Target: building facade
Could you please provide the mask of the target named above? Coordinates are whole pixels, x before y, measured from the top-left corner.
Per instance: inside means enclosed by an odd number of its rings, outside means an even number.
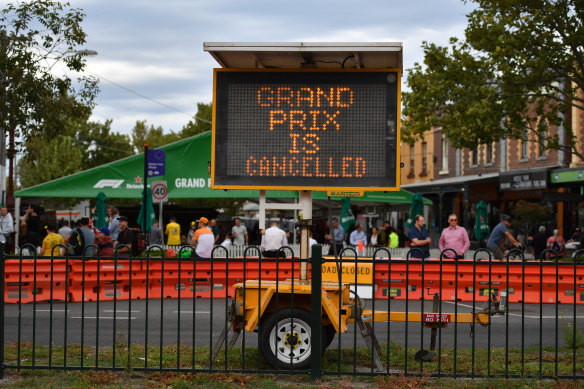
[[[462,225],[472,234],[475,220],[475,209],[480,200],[487,204],[491,228],[498,222],[501,213],[511,214],[516,220],[516,229],[530,235],[541,225],[546,225],[548,232],[558,227],[561,234],[568,240],[576,227],[584,227],[584,161],[575,153],[547,149],[544,135],[526,130],[521,139],[502,139],[491,144],[483,144],[474,149],[454,149],[440,128],[433,128],[425,133],[421,140],[413,145],[402,143],[402,188],[414,192],[419,192],[434,202],[433,219],[430,225],[438,231],[446,227],[448,215],[456,212]],[[571,122],[575,144],[580,155],[584,154],[584,113],[573,108]],[[569,142],[569,131],[562,127],[558,128],[541,123],[550,138],[556,136],[562,142]],[[521,215],[525,210],[534,209],[550,216],[530,219]]]

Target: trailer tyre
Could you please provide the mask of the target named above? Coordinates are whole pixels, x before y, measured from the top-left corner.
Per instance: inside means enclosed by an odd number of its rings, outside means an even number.
[[[325,344],[327,349],[331,344],[336,334],[336,330],[332,324],[331,324],[324,327],[323,336],[325,340]],[[323,347],[323,355],[324,353],[325,349]]]
[[[262,327],[260,338],[260,348],[263,356],[269,364],[276,368],[283,369],[305,369],[310,366],[311,350],[311,329],[310,325],[311,319],[309,312],[305,310],[298,308],[293,309],[287,308],[278,311],[268,317]],[[323,331],[323,339],[325,336],[325,332]],[[323,340],[323,347],[326,342]]]

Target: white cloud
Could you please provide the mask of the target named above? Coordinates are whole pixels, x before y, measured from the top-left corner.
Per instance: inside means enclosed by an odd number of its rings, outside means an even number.
[[[450,36],[462,36],[466,23],[465,15],[473,7],[458,0],[424,0],[405,2],[378,0],[356,2],[347,0],[298,0],[294,2],[270,2],[263,0],[212,0],[207,1],[179,0],[155,1],[72,0],[72,6],[83,8],[87,16],[84,25],[88,35],[86,48],[98,51],[98,57],[88,59],[88,70],[119,85],[102,80],[93,119],[113,119],[113,130],[127,133],[137,120],[147,120],[149,124],[177,131],[188,122],[188,116],[177,112],[171,108],[194,115],[197,102],[210,102],[212,97],[212,68],[218,66],[209,54],[203,51],[203,42],[224,41],[325,41],[339,42],[378,41],[403,41],[405,70],[423,60],[422,41],[446,45]],[[156,104],[153,99],[172,108]]]

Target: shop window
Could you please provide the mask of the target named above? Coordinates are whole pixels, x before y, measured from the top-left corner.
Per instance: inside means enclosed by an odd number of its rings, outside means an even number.
[[[449,150],[448,145],[448,141],[443,134],[441,142],[442,158],[442,169],[441,173],[447,173],[449,168],[449,162],[448,164],[449,157],[449,153],[448,155]]]
[[[547,140],[548,132],[547,122],[543,119],[541,119],[539,124],[538,131],[538,156],[541,157],[545,157],[546,155]]]
[[[521,140],[521,154],[520,158],[523,159],[527,159],[528,157],[528,132],[527,128],[522,129]]]
[[[422,144],[422,173],[427,173],[427,144],[428,143],[424,142]]]
[[[408,175],[408,178],[410,178],[414,177],[415,159],[415,147],[414,145],[410,145],[410,171]]]

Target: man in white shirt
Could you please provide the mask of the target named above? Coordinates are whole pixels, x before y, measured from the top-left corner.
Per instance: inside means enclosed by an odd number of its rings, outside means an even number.
[[[312,247],[313,245],[317,244],[317,242],[313,237],[313,232],[311,229],[309,232],[309,255],[311,259],[312,257]]]
[[[11,247],[11,234],[14,230],[14,222],[12,216],[8,211],[7,206],[2,206],[0,209],[0,234],[2,234],[5,242],[6,246],[5,252]]]
[[[275,221],[271,223],[271,227],[266,230],[262,237],[261,244],[261,249],[262,247],[264,257],[269,258],[277,258],[279,249],[284,246],[288,245],[286,234],[283,230],[279,228],[279,223]]]
[[[354,246],[358,246],[359,241],[362,241],[364,247],[365,246],[367,245],[367,239],[365,234],[360,224],[356,224],[356,228],[350,235],[350,244]]]

